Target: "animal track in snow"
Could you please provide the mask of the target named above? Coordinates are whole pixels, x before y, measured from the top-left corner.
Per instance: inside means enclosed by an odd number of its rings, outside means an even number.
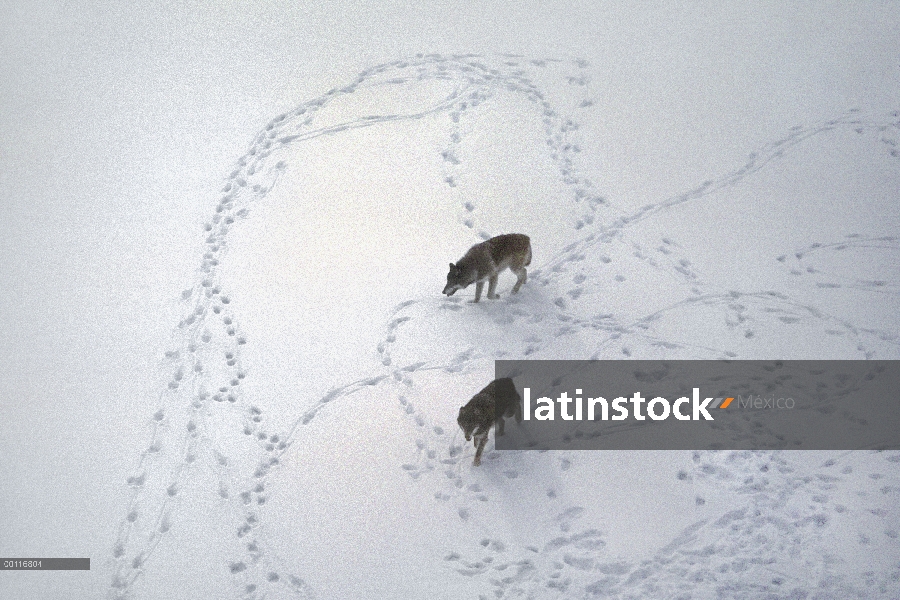
[[[129,495],[112,552],[111,598],[130,598],[164,535],[181,525],[180,516],[191,479],[209,473],[211,490],[222,506],[222,528],[238,548],[226,566],[245,597],[313,597],[309,584],[277,563],[259,534],[271,492],[271,477],[289,446],[303,440],[304,427],[318,426],[321,412],[351,401],[358,391],[375,388],[398,401],[401,416],[415,433],[409,461],[397,463],[438,501],[454,508],[459,520],[476,527],[499,482],[512,486],[530,481],[532,474],[497,451],[488,451],[482,470],[474,472],[454,424],[420,409],[421,382],[432,371],[461,375],[487,371],[494,356],[542,358],[580,354],[587,358],[651,355],[684,358],[728,358],[750,350],[772,326],[811,331],[846,342],[860,357],[874,357],[898,346],[895,332],[863,328],[777,290],[738,292],[707,287],[689,255],[669,237],[643,239],[638,225],[735,186],[805,143],[843,128],[874,137],[879,147],[897,159],[897,113],[890,122],[872,121],[854,112],[808,127],[798,127],[753,153],[735,170],[629,211],[597,192],[585,172],[579,124],[568,115],[596,110],[586,62],[469,55],[423,55],[366,69],[350,81],[269,120],[230,171],[202,231],[202,248],[194,283],[180,292],[182,314],[160,365],[160,390],[150,409],[148,443],[124,480]],[[284,151],[318,138],[394,122],[440,119],[449,133],[435,154],[465,230],[489,237],[491,226],[484,220],[491,199],[471,197],[469,169],[479,150],[470,126],[492,102],[519,107],[541,129],[541,142],[567,196],[565,217],[572,241],[558,253],[535,260],[528,284],[515,300],[505,296],[479,314],[457,299],[414,298],[397,306],[376,349],[380,367],[356,381],[340,382],[319,398],[303,398],[298,417],[285,432],[272,429],[270,418],[247,392],[244,347],[253,341],[242,330],[236,293],[222,287],[221,268],[228,255],[229,233],[276,184],[288,166]],[[697,458],[697,471],[686,482],[725,481],[743,502],[714,521],[699,523],[642,565],[605,558],[601,533],[565,510],[558,538],[521,544],[486,537],[470,552],[450,554],[447,560],[473,579],[491,577],[484,585],[497,597],[678,596],[712,580],[715,572],[742,573],[734,593],[786,595],[791,582],[772,575],[778,561],[817,564],[813,554],[826,548],[830,531],[856,526],[860,546],[877,546],[881,539],[896,540],[896,455],[886,454],[884,471],[866,472],[848,456],[818,470],[816,479],[767,479],[763,469],[790,469],[788,462],[762,453],[757,457]],[[779,256],[777,261],[822,292],[850,288],[868,293],[897,295],[898,283],[892,272],[859,276],[852,270],[833,272],[818,260],[827,253],[896,262],[897,240],[891,236],[848,235],[846,239],[825,241]],[[362,91],[403,90],[422,81],[451,81],[449,94],[405,112],[404,106],[356,115],[330,109]],[[674,280],[678,291],[667,304],[640,312],[605,305],[628,284]],[[854,503],[827,487],[835,480],[877,482],[879,494],[866,497],[862,520],[850,520]],[[667,328],[687,311],[719,326],[717,339],[680,339]],[[568,70],[561,80],[584,93],[572,107],[555,106],[537,80]],[[822,585],[864,591],[890,585],[899,570],[894,565],[847,582]],[[792,547],[797,557],[774,551],[783,530],[819,532],[815,548]],[[464,321],[478,325],[454,338],[432,338],[425,327]],[[561,504],[560,491],[547,485],[545,502]],[[739,550],[762,538],[749,562]],[[509,334],[522,343],[509,348]],[[774,485],[778,494],[758,494]]]

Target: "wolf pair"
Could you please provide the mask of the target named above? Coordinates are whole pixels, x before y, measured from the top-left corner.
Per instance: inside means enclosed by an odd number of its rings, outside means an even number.
[[[450,297],[460,289],[476,284],[475,298],[473,302],[477,303],[480,299],[485,279],[489,282],[487,298],[494,299],[500,297],[495,293],[499,273],[508,267],[518,278],[511,292],[515,294],[527,280],[526,266],[530,265],[532,256],[529,236],[521,234],[506,234],[491,238],[472,247],[455,265],[451,263],[443,293]],[[510,378],[495,379],[460,409],[457,422],[464,432],[466,441],[474,438],[475,449],[474,466],[480,465],[481,458],[491,427],[496,424],[496,436],[504,435],[504,417],[515,416],[520,423],[522,419],[521,399]]]

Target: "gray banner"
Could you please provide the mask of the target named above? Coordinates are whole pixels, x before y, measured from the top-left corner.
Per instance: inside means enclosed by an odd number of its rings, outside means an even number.
[[[90,570],[90,558],[0,558],[0,570]]]
[[[663,450],[726,449],[736,450],[781,449],[823,450],[900,449],[900,361],[495,361],[496,378],[511,377],[521,397],[524,419],[517,428],[511,420],[504,435],[496,438],[497,450],[546,449],[612,449]]]

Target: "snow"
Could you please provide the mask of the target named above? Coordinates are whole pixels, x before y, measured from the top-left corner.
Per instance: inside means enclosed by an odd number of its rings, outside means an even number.
[[[143,162],[132,148],[145,121],[160,127],[151,144],[168,138],[162,115],[153,107],[114,145],[97,133],[106,163],[125,156],[132,167],[117,188],[106,182],[67,201],[60,172],[49,172],[41,206],[14,199],[2,243],[11,261],[1,269],[4,340],[0,412],[1,556],[92,556],[91,572],[2,574],[3,597],[106,596],[112,598],[895,598],[900,596],[900,452],[723,452],[495,451],[492,435],[479,468],[455,421],[458,408],[493,377],[494,359],[900,359],[898,295],[900,255],[900,106],[895,105],[897,16],[876,2],[887,19],[831,7],[796,18],[775,8],[650,11],[612,19],[603,38],[580,6],[551,12],[544,31],[562,32],[561,18],[586,35],[554,49],[515,40],[491,51],[382,51],[359,69],[345,60],[298,93],[282,80],[268,103],[193,123],[190,147],[215,139],[207,161],[155,154]],[[470,304],[475,288],[441,296],[447,265],[484,238],[509,231],[529,234],[534,251],[528,283],[513,297],[513,274],[501,274],[498,300]],[[356,38],[346,35],[317,49],[324,56]],[[90,166],[74,163],[76,182],[91,181]],[[158,93],[172,102],[187,101],[178,87]],[[284,44],[283,23],[264,43]],[[239,136],[234,122],[259,118]],[[236,137],[216,139],[216,121]],[[16,170],[4,166],[2,181],[11,186]]]

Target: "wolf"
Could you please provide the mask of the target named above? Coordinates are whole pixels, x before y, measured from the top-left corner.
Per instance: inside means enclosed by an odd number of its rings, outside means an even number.
[[[473,438],[476,451],[473,466],[479,466],[490,428],[496,424],[496,436],[502,436],[504,432],[504,418],[515,415],[517,422],[522,422],[523,416],[521,398],[510,378],[500,378],[493,381],[472,398],[466,405],[460,408],[457,422],[463,431],[467,442]]]
[[[476,304],[480,299],[485,279],[489,282],[487,298],[494,299],[500,297],[495,292],[499,273],[508,267],[517,277],[517,281],[512,290],[513,294],[517,293],[521,287],[527,280],[527,271],[525,267],[531,263],[532,254],[530,240],[527,235],[514,233],[496,236],[471,247],[455,265],[451,263],[443,294],[450,296],[476,282],[475,299]]]

